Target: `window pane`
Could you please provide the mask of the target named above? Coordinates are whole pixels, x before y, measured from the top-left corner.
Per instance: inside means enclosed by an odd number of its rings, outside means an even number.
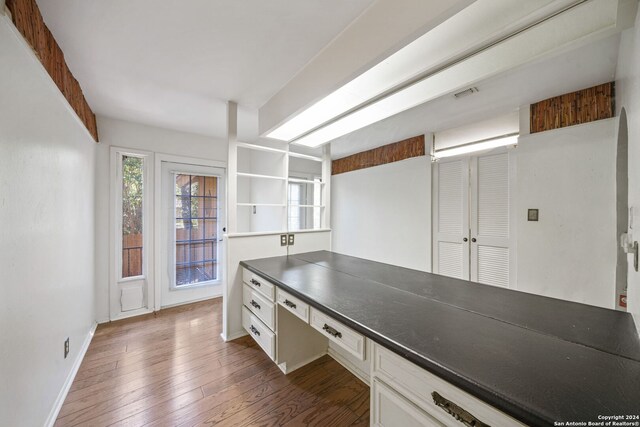
[[[201,176],[176,174],[176,219],[175,223],[176,235],[176,286],[181,286],[217,279],[217,265],[215,261],[217,254],[217,219],[217,178]]]
[[[143,269],[143,166],[143,158],[123,156],[122,161],[122,278],[142,275]]]

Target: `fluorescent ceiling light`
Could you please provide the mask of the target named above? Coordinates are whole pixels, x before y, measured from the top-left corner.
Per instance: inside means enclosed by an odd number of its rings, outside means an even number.
[[[367,102],[423,75],[427,72],[465,54],[470,49],[478,47],[499,39],[515,29],[522,28],[543,17],[576,3],[576,0],[543,0],[523,2],[515,2],[511,0],[477,0],[469,6],[395,53],[278,126],[265,133],[265,137],[287,141],[291,141],[361,106]],[[459,28],[466,28],[464,34],[460,33]]]
[[[518,135],[510,135],[497,138],[484,140],[461,145],[436,151],[433,153],[433,158],[438,159],[476,152],[511,145],[517,145],[518,141]]]
[[[316,147],[344,135],[445,95],[472,86],[478,82],[502,73],[551,53],[556,52],[577,41],[596,34],[603,38],[616,30],[618,0],[595,0],[591,2],[581,4],[503,40],[444,69],[359,108],[352,112],[336,119],[292,141],[293,143],[311,147]]]

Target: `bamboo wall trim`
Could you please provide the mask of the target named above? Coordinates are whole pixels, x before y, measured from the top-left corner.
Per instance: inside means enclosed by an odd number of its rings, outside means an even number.
[[[589,122],[613,117],[615,109],[615,86],[613,81],[604,84],[551,98],[532,104],[530,110],[530,134]]]
[[[414,157],[423,156],[426,154],[425,147],[425,140],[424,135],[420,135],[408,139],[359,153],[332,161],[332,175],[335,175],[394,162]]]
[[[96,119],[82,92],[81,87],[68,68],[62,51],[44,22],[35,0],[6,0],[6,5],[10,12],[14,24],[32,48],[42,64],[96,142],[98,138]]]

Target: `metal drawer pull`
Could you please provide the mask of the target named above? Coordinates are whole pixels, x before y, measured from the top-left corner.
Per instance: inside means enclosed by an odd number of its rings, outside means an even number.
[[[250,282],[251,283],[256,286],[260,287],[261,285],[261,283],[254,279],[251,279]]]
[[[255,335],[260,336],[260,332],[252,325],[250,327],[250,331]]]
[[[284,304],[294,309],[296,309],[296,304],[291,301],[290,301],[287,299],[285,299]]]
[[[457,420],[467,426],[472,427],[489,427],[491,426],[477,419],[473,415],[456,404],[450,401],[434,391],[431,395],[436,406],[440,407]]]
[[[323,331],[324,330],[329,334],[333,336],[338,338],[342,338],[342,333],[338,331],[332,327],[325,323],[323,327]]]
[[[254,307],[259,310],[261,309],[260,305],[253,300],[251,300],[250,304]]]

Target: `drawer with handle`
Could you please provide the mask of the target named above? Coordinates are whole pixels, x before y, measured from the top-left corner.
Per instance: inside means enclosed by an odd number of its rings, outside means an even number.
[[[252,288],[265,296],[272,302],[274,301],[275,293],[275,286],[271,283],[265,279],[245,268],[243,268],[243,281]]]
[[[351,329],[311,306],[310,311],[310,325],[341,347],[360,360],[365,360],[365,337],[357,332]]]
[[[249,311],[247,307],[243,307],[242,324],[244,328],[260,346],[271,359],[275,361],[275,335],[259,318]]]
[[[243,288],[243,303],[250,311],[264,322],[266,326],[270,328],[272,331],[275,330],[275,307],[273,303],[269,302],[267,298],[244,283]]]
[[[372,382],[371,391],[371,425],[378,427],[395,427],[397,426],[408,427],[445,426],[436,420],[382,382],[378,378],[374,378]]]
[[[454,427],[468,425],[478,426],[507,427],[524,426],[520,422],[460,389],[379,345],[374,343],[371,353],[372,357],[372,377],[380,379],[443,424]]]
[[[276,300],[278,304],[279,304],[291,312],[305,322],[309,323],[309,305],[279,288],[276,291]]]

